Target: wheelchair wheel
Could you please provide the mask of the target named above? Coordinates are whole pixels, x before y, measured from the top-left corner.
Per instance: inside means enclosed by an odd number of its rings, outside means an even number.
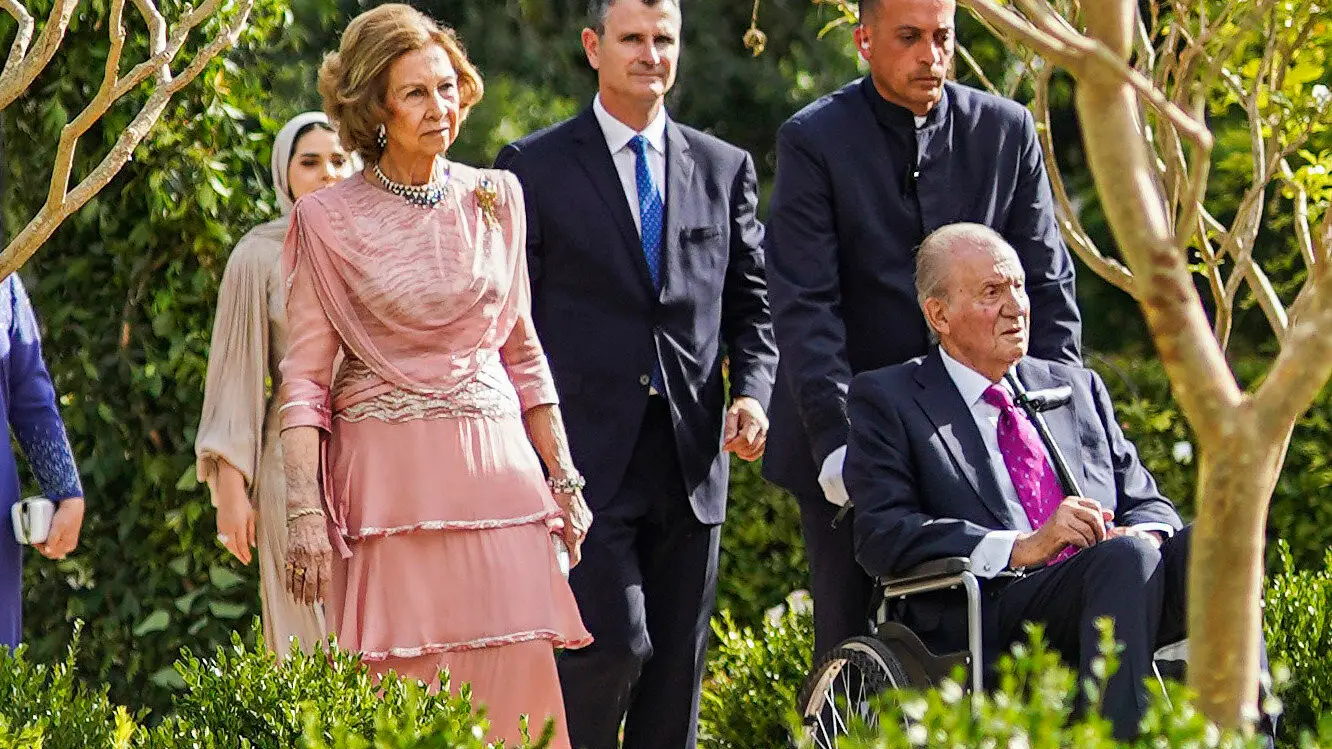
[[[877,716],[872,713],[870,703],[871,698],[888,690],[913,686],[907,670],[898,656],[884,642],[868,637],[856,637],[842,643],[819,662],[800,691],[798,706],[808,744],[819,749],[837,749],[839,737],[847,736],[853,718],[858,718],[870,726],[877,725]]]

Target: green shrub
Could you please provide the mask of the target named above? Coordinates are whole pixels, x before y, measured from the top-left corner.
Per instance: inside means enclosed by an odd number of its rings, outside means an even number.
[[[411,700],[400,711],[384,704],[378,709],[373,732],[364,734],[350,729],[338,716],[326,721],[318,716],[310,716],[301,749],[486,749],[490,746],[483,738],[478,722],[467,713],[466,697],[450,699],[451,707],[445,710],[428,710],[425,701]],[[548,746],[555,730],[553,723],[548,723],[545,732],[534,743],[526,741],[519,746],[543,749]]]
[[[728,611],[739,623],[757,625],[766,610],[781,603],[790,591],[809,588],[808,569],[802,540],[798,508],[793,497],[761,477],[759,464],[733,459],[726,522],[722,528],[722,552],[720,557],[717,607],[719,611]]]
[[[945,681],[939,688],[926,691],[906,691],[880,696],[877,700],[878,727],[853,726],[851,739],[840,744],[848,749],[913,749],[917,747],[1024,747],[1028,749],[1102,749],[1170,747],[1174,749],[1258,749],[1266,744],[1263,739],[1219,730],[1196,710],[1191,693],[1179,684],[1150,685],[1151,698],[1141,737],[1128,743],[1114,740],[1109,722],[1099,715],[1097,696],[1117,665],[1108,622],[1102,628],[1102,655],[1096,682],[1079,684],[1074,672],[1060,663],[1059,656],[1044,646],[1039,627],[1030,627],[1030,641],[999,658],[997,689],[969,699],[956,681]],[[1077,710],[1079,695],[1087,695],[1091,708],[1083,712]],[[1302,746],[1315,746],[1312,736]],[[1332,739],[1332,733],[1325,733],[1323,740]]]
[[[12,652],[0,646],[0,749],[37,747],[41,749],[87,749],[91,748],[126,749],[140,730],[134,716],[125,708],[112,705],[107,696],[107,686],[91,690],[76,676],[75,657],[78,647],[79,633],[78,628],[63,660],[52,665],[35,664],[26,660],[23,646]]]
[[[811,668],[813,629],[808,598],[803,592],[792,593],[783,607],[770,613],[756,634],[750,627],[738,627],[729,612],[724,611],[711,623],[717,642],[711,655],[700,707],[700,744],[710,749],[745,749],[749,747],[778,747],[786,742],[787,730],[786,716],[794,704],[801,684]]]
[[[213,658],[203,660],[186,651],[175,667],[186,687],[173,697],[173,717],[153,731],[146,749],[173,749],[186,746],[249,747],[256,749],[288,749],[304,736],[311,747],[355,747],[356,742],[384,731],[396,741],[480,740],[486,729],[484,718],[473,713],[468,687],[453,697],[446,691],[431,695],[417,681],[390,676],[381,680],[371,675],[354,654],[318,647],[313,654],[296,653],[277,667],[273,654],[259,643],[247,648],[236,634],[230,646],[218,648]],[[432,743],[408,743],[401,746],[436,746]],[[395,747],[401,744],[385,743],[383,747]]]
[[[1302,570],[1296,568],[1287,544],[1279,542],[1276,549],[1278,560],[1276,573],[1268,576],[1265,594],[1264,627],[1270,658],[1289,672],[1288,682],[1281,694],[1284,705],[1284,724],[1310,730],[1322,719],[1332,720],[1332,585],[1332,552],[1328,553],[1323,570]]]
[[[354,655],[317,649],[312,655],[297,654],[281,664],[260,644],[247,648],[236,634],[230,646],[219,648],[213,658],[201,659],[187,652],[174,667],[186,686],[173,697],[173,712],[152,730],[141,725],[150,717],[145,709],[136,714],[108,700],[106,685],[91,690],[76,675],[77,636],[62,662],[52,666],[28,663],[21,648],[12,654],[0,647],[0,749],[372,749],[485,749],[488,726],[483,710],[473,712],[469,689],[431,694],[417,681],[390,676],[381,680],[371,676]],[[522,741],[515,749],[546,749],[554,732],[553,720],[534,741]]]

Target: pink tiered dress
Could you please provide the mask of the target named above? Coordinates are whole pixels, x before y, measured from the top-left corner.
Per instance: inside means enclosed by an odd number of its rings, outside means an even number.
[[[548,366],[531,324],[521,189],[511,174],[454,166],[446,201],[432,208],[416,207],[357,176],[299,201],[283,253],[291,345],[282,363],[283,428],[314,425],[324,433],[321,476],[336,564],[325,610],[328,626],[345,649],[359,652],[374,673],[392,671],[439,686],[438,671],[448,669],[453,690],[470,683],[474,703],[485,706],[494,738],[517,743],[520,715],[528,715],[534,737],[549,718],[557,723],[556,747],[569,747],[555,660],[556,648],[579,648],[591,642],[557,562],[551,536],[561,518],[525,430],[521,413],[533,406],[557,402]],[[347,357],[333,379],[333,361],[339,350]]]

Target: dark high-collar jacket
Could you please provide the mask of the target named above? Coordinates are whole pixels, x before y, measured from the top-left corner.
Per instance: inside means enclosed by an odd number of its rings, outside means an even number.
[[[847,440],[846,394],[852,375],[924,355],[930,341],[914,295],[915,251],[930,231],[955,222],[975,222],[994,228],[1015,248],[1025,269],[1032,310],[1032,356],[1079,364],[1081,322],[1074,295],[1074,265],[1058,231],[1052,198],[1032,116],[1020,104],[952,82],[918,129],[911,111],[886,102],[866,76],[819,100],[793,116],[779,131],[777,172],[765,244],[773,318],[780,356],[764,472],[771,479],[802,496],[820,495],[817,479],[819,464]]]

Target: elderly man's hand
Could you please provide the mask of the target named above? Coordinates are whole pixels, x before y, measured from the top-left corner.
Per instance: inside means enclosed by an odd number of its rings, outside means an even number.
[[[1046,522],[1038,530],[1019,536],[1015,542],[1010,557],[1010,566],[1016,568],[1027,567],[1045,564],[1069,546],[1085,549],[1107,538],[1107,524],[1113,520],[1113,513],[1094,500],[1081,497],[1067,497]]]
[[[762,456],[765,448],[769,423],[763,408],[755,398],[741,396],[735,399],[726,416],[723,450],[733,452],[743,460],[754,461]]]
[[[1114,527],[1107,533],[1108,537],[1137,537],[1147,541],[1152,544],[1155,548],[1160,548],[1164,541],[1164,537],[1161,532],[1155,531],[1144,530],[1133,527]]]

